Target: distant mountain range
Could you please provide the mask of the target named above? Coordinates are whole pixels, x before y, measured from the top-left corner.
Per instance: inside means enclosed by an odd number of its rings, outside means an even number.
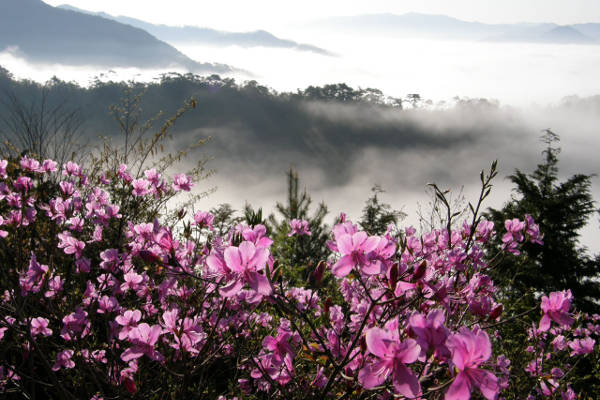
[[[310,24],[310,28],[323,29],[332,29],[342,32],[348,31],[397,37],[417,37],[443,39],[508,42],[556,43],[573,44],[600,44],[600,23],[579,24],[564,26],[551,23],[488,24],[464,21],[443,15],[434,15],[414,13],[408,13],[403,15],[387,14],[374,14],[327,18]]]
[[[168,68],[179,67],[195,73],[225,73],[235,71],[232,67],[223,64],[201,63],[194,61],[171,46],[141,29],[101,17],[49,6],[40,0],[0,0],[0,51],[8,49],[33,62],[57,63],[72,65],[93,65],[113,67]]]
[[[263,30],[259,30],[250,32],[227,32],[208,28],[192,26],[185,26],[181,27],[173,26],[152,24],[138,19],[124,16],[113,16],[104,12],[93,12],[85,10],[69,5],[64,4],[57,7],[64,9],[98,16],[142,29],[160,39],[173,44],[178,43],[207,45],[220,47],[225,46],[235,45],[246,48],[260,46],[264,47],[287,48],[302,51],[308,51],[323,55],[333,55],[329,52],[321,48],[311,45],[298,43],[294,41],[279,38],[268,32]]]

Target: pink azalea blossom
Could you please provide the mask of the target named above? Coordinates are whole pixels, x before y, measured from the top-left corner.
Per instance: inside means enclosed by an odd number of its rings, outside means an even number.
[[[77,164],[73,162],[69,161],[65,164],[64,163],[62,174],[66,176],[80,176],[81,174],[81,167]]]
[[[141,310],[126,310],[123,315],[120,315],[115,318],[115,320],[118,324],[122,326],[118,336],[119,340],[123,340],[127,338],[129,334],[137,325],[141,318]]]
[[[576,339],[568,343],[568,345],[572,351],[570,354],[571,357],[578,355],[583,355],[591,353],[594,351],[595,340],[589,337],[582,339]]]
[[[39,162],[36,160],[32,158],[25,156],[19,162],[20,166],[25,170],[32,172],[39,172],[40,166]]]
[[[77,258],[81,257],[83,249],[85,248],[85,243],[73,237],[70,232],[66,231],[58,234],[59,241],[58,248],[62,248],[66,254],[75,254]]]
[[[213,223],[214,217],[215,216],[210,213],[202,211],[198,211],[194,216],[194,221],[191,225],[197,225],[201,228],[207,228],[211,230],[213,229]]]
[[[224,250],[224,260],[226,265],[231,272],[231,279],[228,284],[220,289],[221,295],[225,297],[235,296],[242,288],[245,282],[255,291],[263,295],[270,295],[272,292],[272,288],[266,276],[258,272],[264,270],[269,254],[268,249],[261,247],[256,247],[252,242],[244,241],[237,247],[231,246]]]
[[[0,160],[0,178],[5,179],[7,178],[6,167],[7,169],[8,161],[6,160]]]
[[[128,362],[146,355],[151,359],[157,361],[162,361],[165,357],[154,348],[154,347],[162,333],[162,328],[158,325],[149,326],[147,323],[141,323],[130,331],[128,338],[133,345],[122,353],[121,358],[124,362]]]
[[[472,330],[462,327],[457,334],[453,334],[448,338],[447,345],[451,352],[452,356],[452,365],[459,371],[445,395],[445,400],[466,400],[470,399],[473,387],[478,388],[486,399],[493,400],[497,398],[499,389],[497,377],[490,372],[479,368],[479,367],[491,357],[491,344],[488,336],[486,332],[476,327]]]
[[[426,317],[419,313],[415,313],[410,316],[408,321],[409,327],[409,331],[420,346],[422,351],[421,356],[426,356],[426,352],[430,350],[435,354],[438,359],[445,359],[449,357],[450,353],[445,343],[449,333],[448,329],[444,326],[445,320],[445,316],[442,310],[437,309],[429,312]]]
[[[32,336],[42,335],[45,336],[52,336],[52,330],[48,328],[49,320],[42,317],[32,318],[30,325],[30,331]]]
[[[70,369],[75,367],[75,362],[71,359],[75,351],[69,349],[61,351],[57,354],[56,361],[52,368],[53,371],[57,371],[63,368]]]
[[[175,339],[175,343],[171,346],[176,349],[182,349],[193,354],[198,354],[198,350],[194,347],[205,338],[205,334],[202,332],[201,328],[195,319],[186,317],[184,318],[179,318],[178,315],[179,311],[175,308],[164,313],[162,317],[166,331],[172,334]]]
[[[35,293],[39,292],[43,283],[44,277],[49,270],[48,266],[38,263],[35,255],[32,251],[28,269],[26,272],[21,274],[19,281],[22,293],[25,294],[29,292]]]
[[[124,282],[121,286],[121,291],[125,293],[131,289],[132,290],[137,290],[140,285],[143,281],[143,276],[138,274],[134,271],[131,271],[125,274],[124,275]]]
[[[132,194],[135,196],[144,196],[152,192],[148,189],[148,187],[150,183],[148,180],[144,179],[136,179],[131,182],[132,188],[133,186]]]
[[[288,235],[290,237],[296,235],[300,236],[305,235],[311,236],[312,234],[309,229],[309,225],[308,221],[304,220],[293,219],[290,221],[290,225],[291,231]]]
[[[376,357],[360,370],[358,377],[360,383],[367,389],[382,385],[391,374],[395,392],[409,398],[414,398],[421,395],[421,386],[416,376],[406,365],[416,361],[421,351],[420,347],[415,340],[411,339],[400,341],[398,333],[397,319],[386,325],[386,329],[374,328],[367,330],[365,337],[368,351]]]
[[[83,338],[90,332],[91,325],[89,320],[87,319],[88,313],[79,306],[74,312],[66,316],[62,319],[63,325],[61,332],[61,337],[67,341],[74,340],[78,334]]]
[[[58,163],[50,159],[45,159],[47,160],[44,160],[41,167],[42,171],[48,173],[52,172],[56,172]]]
[[[544,314],[541,319],[539,325],[539,331],[547,331],[550,327],[551,321],[563,326],[570,326],[574,321],[572,317],[570,316],[569,311],[572,299],[573,298],[570,290],[565,290],[567,291],[555,292],[550,293],[549,297],[545,296],[542,297],[541,308]]]
[[[174,181],[172,186],[175,191],[190,191],[193,185],[192,181],[191,183],[191,178],[185,174],[176,174],[174,177]]]
[[[336,240],[338,249],[342,256],[332,267],[332,273],[338,277],[346,277],[354,267],[360,267],[362,272],[371,275],[376,274],[381,272],[381,263],[378,261],[373,262],[369,259],[368,254],[375,250],[378,246],[380,239],[378,236],[368,236],[366,232],[361,231],[353,234],[343,234]]]

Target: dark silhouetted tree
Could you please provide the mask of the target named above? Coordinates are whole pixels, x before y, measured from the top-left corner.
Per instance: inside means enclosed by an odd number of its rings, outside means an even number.
[[[306,190],[299,191],[299,180],[297,172],[290,168],[287,174],[287,186],[288,192],[286,204],[277,202],[276,209],[282,219],[278,221],[274,215],[270,216],[269,221],[273,229],[274,243],[272,249],[274,255],[288,267],[288,271],[293,279],[306,280],[310,272],[320,260],[326,259],[328,252],[326,245],[328,238],[329,230],[323,221],[328,211],[326,206],[322,201],[313,213],[309,214],[312,201]],[[291,230],[289,222],[293,219],[306,220],[309,224],[311,236],[304,235],[300,236],[288,236]]]
[[[381,202],[378,196],[385,191],[378,185],[374,185],[371,190],[372,194],[367,200],[365,205],[361,219],[359,223],[362,229],[371,235],[380,235],[385,233],[389,224],[396,223],[407,216],[404,212],[392,209],[392,208],[389,204]]]
[[[555,146],[560,138],[548,129],[542,139],[546,145],[543,162],[529,175],[517,169],[509,178],[514,185],[515,196],[500,209],[490,209],[487,216],[495,222],[497,230],[504,230],[504,219],[523,218],[523,214],[529,214],[537,221],[544,236],[544,245],[526,244],[521,255],[508,257],[500,261],[497,267],[491,271],[494,280],[501,289],[502,294],[514,299],[532,300],[536,293],[571,289],[580,309],[587,311],[597,311],[600,297],[600,257],[591,257],[586,248],[579,244],[580,231],[597,210],[591,194],[591,175],[577,174],[562,182],[558,178],[558,155],[561,149]],[[501,246],[501,235],[497,235],[495,246]]]

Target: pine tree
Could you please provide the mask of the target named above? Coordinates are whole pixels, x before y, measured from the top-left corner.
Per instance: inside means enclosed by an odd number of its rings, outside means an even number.
[[[505,219],[522,218],[524,214],[530,214],[540,226],[540,230],[544,236],[544,245],[526,244],[521,255],[506,257],[491,272],[503,295],[513,299],[532,299],[536,293],[571,289],[580,309],[587,311],[598,311],[600,302],[600,256],[592,257],[588,254],[588,250],[579,243],[580,230],[597,211],[591,193],[591,179],[593,175],[577,174],[560,183],[558,177],[558,156],[561,148],[555,146],[560,137],[548,129],[542,138],[546,146],[543,161],[531,175],[518,170],[508,178],[517,186],[514,188],[515,196],[499,210],[493,209],[488,210],[488,217],[495,222],[496,229],[500,231]],[[502,235],[498,235],[494,246],[501,246],[500,239]]]
[[[378,185],[374,185],[371,190],[372,194],[367,200],[363,209],[363,213],[359,223],[362,229],[370,235],[380,235],[385,233],[389,224],[396,223],[401,219],[405,218],[406,214],[402,211],[394,210],[389,204],[381,202],[378,196],[385,191]]]
[[[312,199],[305,190],[299,191],[299,180],[297,172],[291,167],[287,174],[287,186],[288,192],[286,204],[277,202],[276,209],[282,219],[278,221],[272,214],[268,219],[274,231],[274,243],[271,250],[277,258],[284,263],[291,278],[298,280],[305,281],[309,274],[319,261],[326,259],[328,252],[326,245],[330,228],[322,222],[328,211],[326,206],[322,201],[310,216],[309,212]],[[288,236],[291,230],[289,222],[293,219],[306,220],[309,224],[311,236],[304,235],[300,236]]]

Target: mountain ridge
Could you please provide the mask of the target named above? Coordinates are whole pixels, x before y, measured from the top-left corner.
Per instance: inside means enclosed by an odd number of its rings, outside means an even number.
[[[335,29],[340,31],[359,30],[365,34],[375,33],[395,36],[484,41],[527,42],[546,43],[581,44],[600,44],[600,23],[561,25],[553,23],[536,23],[490,24],[474,21],[466,21],[445,15],[414,13],[397,14],[387,13],[364,14],[349,16],[324,18],[309,25],[313,27],[325,29]]]
[[[225,64],[201,63],[191,59],[170,45],[156,38],[144,30],[100,17],[52,7],[40,0],[1,0],[0,5],[0,51],[8,49],[30,61],[75,65],[93,65],[111,67],[168,68],[183,68],[191,72],[220,73],[234,72],[233,68]]]
[[[82,9],[67,4],[63,4],[56,7],[99,16],[136,27],[145,30],[161,40],[172,43],[187,43],[185,44],[198,43],[214,46],[222,46],[237,45],[241,47],[255,47],[262,46],[266,47],[287,48],[302,51],[307,51],[326,56],[333,56],[333,53],[313,45],[300,43],[290,40],[280,38],[264,30],[259,30],[247,32],[235,32],[223,31],[210,28],[186,25],[181,27],[161,24],[154,24],[135,18],[124,16],[114,16],[104,12],[94,12]]]

